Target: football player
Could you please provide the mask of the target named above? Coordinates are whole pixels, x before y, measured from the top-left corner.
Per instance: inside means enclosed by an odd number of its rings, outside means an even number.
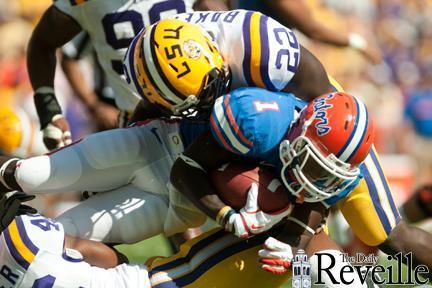
[[[322,76],[324,70],[317,60],[305,49],[301,48],[301,58],[298,50],[300,47],[292,31],[260,13],[240,10],[222,13],[216,12],[188,13],[175,16],[179,19],[198,25],[194,38],[188,33],[190,24],[165,20],[142,31],[131,44],[125,60],[127,77],[142,97],[159,107],[159,112],[183,116],[193,111],[208,108],[221,93],[227,85],[227,80],[231,79],[233,88],[241,86],[256,86],[273,90],[281,90],[293,93],[306,101],[328,92],[328,79]],[[416,228],[408,226],[401,218],[392,197],[390,189],[381,167],[376,151],[373,147],[364,162],[364,177],[347,197],[338,202],[339,207],[357,236],[369,246],[378,246],[387,253],[402,252],[415,252],[417,260],[432,267],[432,258],[430,253],[424,253],[431,236]],[[214,39],[215,45],[208,45],[206,38],[198,41],[197,33],[207,34]],[[334,91],[342,91],[341,87],[332,79],[331,86]],[[140,117],[140,109],[144,110],[145,102],[137,107],[136,120]],[[190,39],[195,39],[198,45],[190,45]],[[283,66],[282,61],[288,62]],[[199,32],[203,28],[206,32]],[[226,70],[230,71],[227,76]],[[315,65],[315,69],[310,68]]]
[[[116,266],[119,262],[126,260],[123,255],[101,243],[77,239],[65,234],[61,224],[53,220],[44,217],[36,213],[34,209],[21,203],[31,200],[35,197],[26,195],[20,192],[9,192],[0,199],[0,213],[2,221],[0,227],[0,287],[44,287],[48,288],[91,287],[151,287],[146,267],[142,265],[125,264]]]
[[[84,240],[80,240],[64,234],[62,224],[37,214],[34,209],[22,203],[35,197],[17,192],[10,192],[0,199],[0,266],[0,284],[4,287],[50,287],[54,288],[67,287],[113,287],[117,288],[122,287],[198,287],[279,287],[288,279],[289,275],[275,275],[262,271],[257,264],[257,254],[263,243],[266,247],[260,250],[261,261],[266,262],[271,261],[274,254],[279,256],[280,248],[287,245],[273,238],[267,239],[269,236],[286,239],[286,231],[291,231],[297,227],[289,227],[288,223],[271,231],[266,235],[261,235],[249,240],[242,240],[220,229],[214,229],[183,245],[179,253],[168,258],[154,257],[144,265],[134,264],[117,264],[126,260],[122,255],[102,244]],[[326,249],[325,253],[338,253],[338,247],[322,232],[314,237],[306,251],[311,256],[315,251]],[[288,267],[293,255],[285,252],[285,266],[279,267],[279,271]],[[355,276],[353,284],[365,288],[367,284],[361,284],[359,278]],[[312,256],[310,262],[316,267],[316,256]],[[350,265],[337,259],[337,264]],[[335,271],[339,266],[330,270]],[[224,278],[220,277],[223,272]]]
[[[124,0],[118,1],[94,0],[90,1],[82,0],[60,0],[55,2],[47,10],[36,27],[31,38],[28,49],[28,66],[31,83],[35,92],[34,98],[44,136],[44,143],[51,150],[71,143],[71,136],[69,126],[62,114],[61,108],[57,101],[53,87],[54,74],[56,63],[55,50],[69,41],[82,30],[88,33],[100,63],[107,76],[109,84],[113,88],[117,106],[125,114],[132,111],[139,99],[138,95],[130,89],[124,80],[122,62],[126,49],[135,35],[144,27],[165,17],[179,13],[191,11],[195,0],[171,0],[137,1]],[[194,4],[201,8],[214,8],[218,1],[201,0]]]

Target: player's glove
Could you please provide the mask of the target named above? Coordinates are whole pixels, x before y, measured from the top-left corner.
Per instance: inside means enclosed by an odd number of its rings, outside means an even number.
[[[9,226],[10,223],[14,220],[15,216],[26,214],[32,214],[37,213],[37,210],[27,205],[21,203],[29,201],[35,198],[35,196],[26,194],[22,192],[14,191],[13,192],[9,192],[4,195],[0,200],[0,233]]]
[[[235,210],[228,206],[225,207],[220,211],[216,220],[227,231],[231,232],[237,236],[243,238],[247,238],[252,236],[255,234],[259,234],[268,230],[288,215],[290,211],[289,207],[276,213],[270,214],[263,212],[258,205],[258,184],[253,183],[248,193],[246,205],[237,213]]]
[[[270,237],[264,242],[264,249],[259,250],[258,254],[259,256],[259,262],[262,263],[262,269],[270,272],[274,274],[281,274],[286,273],[291,264],[293,257],[292,249],[290,245],[277,240],[277,239]]]
[[[45,145],[49,150],[53,150],[71,144],[72,140],[69,125],[65,118],[63,117],[61,109],[55,96],[54,91],[51,87],[41,87],[35,91],[34,99],[36,108],[40,121],[41,129],[43,133],[43,141]]]
[[[62,115],[58,114],[53,117],[48,125],[43,129],[42,128],[43,134],[43,141],[46,147],[50,150],[57,149],[67,145],[71,144],[72,142],[71,134],[68,122],[66,120]]]

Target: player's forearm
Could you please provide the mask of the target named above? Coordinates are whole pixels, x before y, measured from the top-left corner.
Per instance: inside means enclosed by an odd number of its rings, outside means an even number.
[[[384,252],[391,255],[395,255],[400,252],[405,256],[408,253],[412,253],[413,259],[413,265],[416,266],[422,264],[427,266],[430,271],[428,275],[422,274],[430,280],[432,280],[432,247],[430,244],[432,240],[432,235],[421,229],[407,225],[404,221],[401,221],[391,232],[387,240],[378,247]],[[405,262],[407,261],[406,256],[401,258]]]
[[[304,30],[304,34],[310,38],[317,41],[323,42],[327,44],[344,47],[349,46],[349,35],[342,32],[335,31],[326,27],[322,25],[316,25],[312,27],[311,26],[308,30]]]
[[[54,79],[56,63],[56,52],[55,48],[47,46],[37,40],[37,34],[36,30],[29,43],[27,57],[27,62],[28,70],[30,81],[35,91],[41,87],[54,87]]]
[[[296,205],[284,225],[284,232],[277,238],[281,241],[290,244],[295,252],[299,249],[305,250],[313,236],[319,232],[320,232],[322,225],[325,221],[325,218],[328,212],[326,208],[321,203],[303,203],[305,204]]]
[[[73,237],[69,235],[65,235],[65,248],[73,249],[78,251],[83,255],[84,261],[88,263],[93,266],[106,269],[116,267],[116,266],[124,263],[128,263],[128,259],[124,255],[112,248],[102,243],[93,241],[80,239]]]
[[[62,46],[76,35],[81,29],[77,23],[69,16],[61,12],[52,5],[44,14],[32,33],[28,48],[27,60],[30,80],[32,85],[35,90],[40,87],[46,86],[53,87],[56,64],[56,49]]]
[[[228,6],[227,5],[224,1],[220,0],[199,0],[194,4],[193,9],[197,11],[226,11],[228,10]]]
[[[183,160],[179,159],[174,164],[171,174],[171,180],[172,184],[194,204],[211,218],[216,219],[218,212],[226,206],[217,195],[210,182],[206,173],[203,171],[187,164]]]
[[[93,91],[84,77],[79,65],[78,61],[71,59],[69,59],[63,55],[61,62],[62,68],[64,72],[66,77],[75,93],[88,109],[92,109],[92,107],[97,103],[98,99],[96,95]]]

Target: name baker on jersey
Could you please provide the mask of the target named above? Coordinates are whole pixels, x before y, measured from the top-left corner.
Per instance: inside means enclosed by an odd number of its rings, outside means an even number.
[[[315,119],[319,120],[315,125],[317,132],[319,136],[322,136],[328,133],[331,129],[332,128],[328,126],[327,109],[331,107],[332,107],[332,105],[326,103],[326,99],[331,99],[333,96],[333,94],[329,94],[328,97],[324,98],[319,98],[314,100],[314,104],[313,109],[314,109]]]
[[[227,23],[232,23],[236,17],[240,12],[241,11],[221,12],[215,12],[211,11],[213,12],[203,12],[187,13],[187,16],[183,19],[188,22],[195,23],[199,23],[204,22],[209,20],[211,22],[217,22],[222,15],[225,17],[221,20]],[[191,21],[193,16],[197,16],[198,14],[199,18],[198,18],[193,21]],[[178,16],[174,18],[178,19]],[[208,16],[211,15],[210,19]]]

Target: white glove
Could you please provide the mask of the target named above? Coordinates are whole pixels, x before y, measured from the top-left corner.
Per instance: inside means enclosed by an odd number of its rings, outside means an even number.
[[[225,229],[226,230],[231,232],[237,236],[243,238],[248,238],[255,234],[259,234],[268,230],[287,216],[290,212],[290,206],[287,206],[286,209],[280,211],[276,214],[269,214],[262,211],[258,205],[258,185],[254,182],[249,189],[246,205],[241,209],[239,213],[232,213],[232,210],[225,213],[221,220]]]
[[[290,245],[277,240],[277,239],[270,237],[264,242],[264,249],[259,250],[258,254],[259,256],[259,262],[262,263],[261,268],[274,274],[281,274],[286,273],[291,264],[293,257],[292,249]]]
[[[44,143],[49,150],[57,149],[72,143],[71,134],[68,122],[66,120],[62,115],[59,114],[54,116],[49,124],[43,129],[42,128],[43,134],[43,139]]]

